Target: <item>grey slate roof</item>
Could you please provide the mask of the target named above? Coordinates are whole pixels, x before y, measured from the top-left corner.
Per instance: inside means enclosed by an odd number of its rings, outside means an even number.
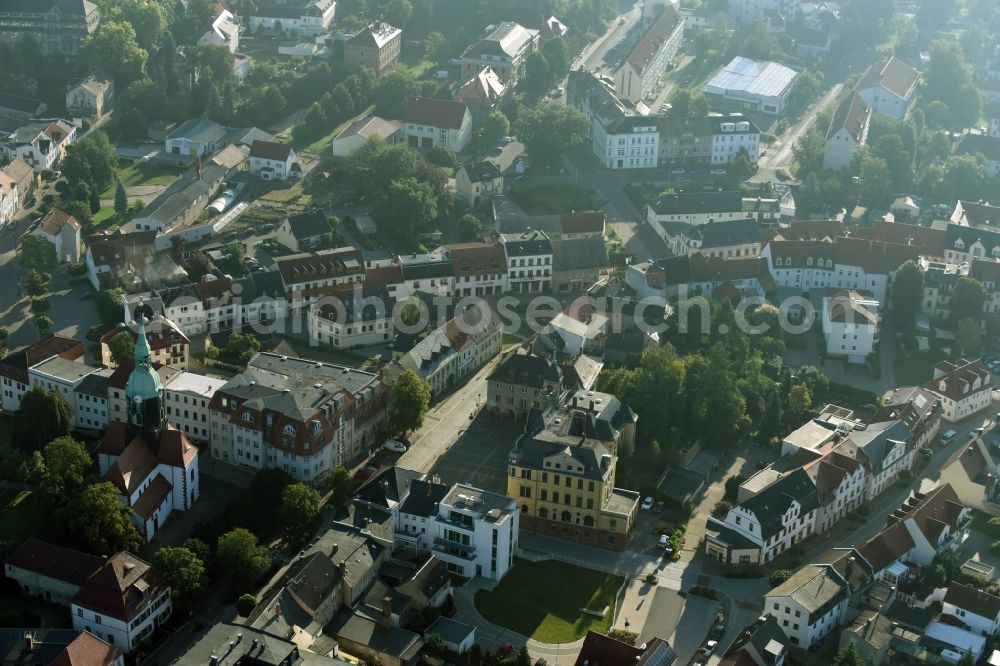
[[[496,164],[489,160],[485,160],[465,165],[461,168],[465,171],[470,182],[475,183],[483,182],[501,177],[501,172]]]
[[[292,235],[299,241],[322,235],[331,233],[331,227],[323,211],[319,209],[312,209],[307,211],[290,216],[287,218]]]
[[[804,515],[820,507],[815,485],[805,471],[800,468],[776,481],[754,496],[743,502],[741,506],[753,513],[761,524],[762,538],[766,541],[782,530],[782,517],[794,500],[801,505],[800,515]]]
[[[739,220],[725,220],[704,224],[696,225],[689,229],[687,235],[690,239],[700,241],[702,249],[706,249],[759,242],[759,226],[757,221],[753,219],[743,219]]]
[[[422,480],[414,480],[411,485],[409,494],[400,509],[400,513],[424,517],[430,517],[437,514],[437,506],[448,493],[450,486]]]
[[[0,93],[0,108],[9,109],[25,113],[35,114],[40,112],[43,103],[37,100],[22,96],[5,93]]]
[[[742,212],[743,208],[742,199],[742,193],[735,191],[728,192],[709,192],[673,194],[661,197],[650,205],[657,215],[673,215],[696,214],[730,212]]]
[[[504,235],[504,246],[507,257],[532,256],[552,254],[552,247],[550,239],[542,232],[534,230],[516,234]]]
[[[511,353],[507,354],[496,367],[488,379],[492,381],[538,388],[542,388],[545,381],[560,382],[562,378],[562,374],[558,365],[548,356],[541,356],[528,353],[521,353],[520,348]]]
[[[604,240],[600,235],[582,238],[564,239],[551,241],[553,259],[553,271],[564,271],[605,268],[609,266],[607,250]]]

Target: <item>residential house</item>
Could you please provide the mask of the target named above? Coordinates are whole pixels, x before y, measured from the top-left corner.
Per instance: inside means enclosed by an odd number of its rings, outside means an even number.
[[[161,316],[154,316],[146,324],[145,333],[146,343],[149,347],[152,362],[181,369],[187,369],[189,360],[190,340],[172,321]],[[107,367],[116,367],[117,363],[111,354],[110,343],[118,335],[124,333],[130,336],[133,341],[138,341],[140,326],[134,320],[129,324],[120,323],[101,337],[101,361]]]
[[[983,201],[977,202],[958,200],[948,221],[961,226],[991,229],[995,231],[996,227],[1000,227],[1000,206],[995,206]]]
[[[986,290],[987,296],[984,306],[984,313],[995,314],[1000,312],[1000,261],[992,259],[974,259],[969,272],[969,276],[979,281]]]
[[[81,664],[85,666],[124,666],[125,662],[122,652],[105,641],[88,632],[71,629],[1,629],[0,634],[0,653],[8,664],[50,664],[55,666]]]
[[[499,78],[507,89],[513,90],[524,74],[525,63],[528,56],[538,48],[539,38],[539,31],[525,28],[517,23],[505,21],[497,25],[487,27],[485,35],[465,49],[461,56],[461,78],[466,81],[478,75],[484,68],[489,67]]]
[[[217,389],[210,403],[211,452],[214,459],[248,470],[279,467],[300,481],[312,483],[324,478],[328,471],[369,451],[380,444],[377,436],[384,421],[388,392],[379,377],[373,374],[309,360],[261,352],[250,360],[245,370]]]
[[[389,344],[394,334],[394,313],[393,302],[386,289],[369,288],[362,290],[359,285],[352,293],[335,298],[329,297],[320,299],[308,308],[307,325],[311,346],[328,346],[338,349],[354,349],[367,346]]]
[[[978,130],[965,132],[955,148],[954,154],[959,155],[981,156],[984,160],[984,168],[986,176],[991,178],[1000,175],[1000,138],[983,133]]]
[[[752,497],[731,508],[723,519],[709,518],[706,530],[705,551],[708,555],[726,564],[764,564],[813,533],[816,528],[816,517],[820,507],[820,501],[816,486],[806,471],[798,469],[782,477]]]
[[[282,278],[289,307],[303,307],[322,297],[341,293],[353,283],[361,283],[364,278],[364,270],[360,254],[354,247],[344,247],[284,256],[276,260],[277,269]]]
[[[725,654],[719,666],[784,666],[789,649],[790,643],[775,616],[766,613],[742,630]]]
[[[544,44],[547,41],[559,37],[566,37],[570,29],[555,16],[551,16],[543,22],[540,28],[539,35],[540,43]]]
[[[865,363],[870,355],[876,352],[878,347],[881,318],[879,311],[879,302],[869,295],[853,290],[836,290],[828,288],[823,299],[822,328],[824,334],[827,355],[845,357],[851,363]]]
[[[390,295],[399,301],[420,292],[449,297],[453,296],[456,283],[456,276],[454,264],[450,257],[450,253],[446,256],[440,252],[433,254],[399,255],[399,271],[391,267],[382,272],[391,274],[391,279],[398,281],[394,289],[389,287]],[[366,282],[370,276],[366,274]],[[497,265],[503,266],[502,262]]]
[[[921,303],[921,313],[930,318],[935,318],[946,320],[951,316],[950,302],[951,292],[959,280],[967,275],[970,267],[966,264],[958,265],[935,261],[931,261],[921,258],[918,265],[924,270],[924,280],[923,297]],[[984,311],[988,309],[988,305],[984,303]]]
[[[552,272],[551,291],[557,293],[583,293],[598,281],[602,273],[610,269],[610,264],[605,243],[602,236],[588,236],[590,237],[551,240],[552,252]]]
[[[465,654],[475,642],[475,627],[446,617],[440,617],[429,627],[424,632],[425,639],[435,634],[441,637],[446,648],[451,652],[457,654]]]
[[[900,658],[904,655],[919,654],[923,649],[920,643],[921,633],[928,623],[918,628],[913,628],[906,622],[896,621],[904,618],[896,611],[901,608],[907,611],[920,609],[899,606],[900,601],[896,601],[884,611],[865,609],[860,612],[850,625],[844,628],[840,636],[839,646],[842,650],[849,645],[853,646],[862,662],[879,664],[892,663],[893,658]]]
[[[74,427],[79,430],[100,431],[108,425],[109,421],[108,390],[108,380],[113,371],[109,369],[101,369],[88,375],[75,387],[73,399]]]
[[[920,387],[901,387],[887,392],[883,397],[881,408],[877,409],[871,420],[872,423],[894,420],[901,420],[912,432],[911,447],[916,450],[929,446],[937,437],[941,427],[942,412],[940,400],[936,395]]]
[[[412,349],[397,360],[400,370],[413,370],[431,386],[432,395],[436,396],[459,384],[499,353],[502,341],[502,328],[496,318],[482,312],[480,308],[474,307],[433,330]]]
[[[663,224],[664,238],[674,256],[692,256],[699,253],[706,257],[727,258],[756,257],[760,255],[761,246],[760,242],[759,225],[755,219],[735,219],[716,222],[710,219],[708,224],[690,225],[685,223]]]
[[[43,55],[68,57],[75,56],[83,40],[95,32],[100,20],[100,12],[96,4],[87,0],[37,0],[30,2],[20,2],[16,0],[6,0],[0,7],[0,41],[14,44],[26,37],[34,40]]]
[[[674,6],[667,5],[659,16],[653,19],[643,34],[622,59],[622,63],[613,74],[616,93],[622,98],[627,99],[634,104],[653,96],[667,67],[674,63],[683,39],[684,19]]]
[[[66,109],[72,113],[98,116],[102,116],[114,95],[114,80],[107,74],[100,71],[93,71],[83,78],[70,81],[66,93]]]
[[[47,108],[46,104],[38,100],[8,93],[0,93],[0,118],[20,123],[29,122],[34,118],[44,113]]]
[[[92,574],[103,565],[102,558],[66,547],[55,545],[30,536],[22,543],[4,560],[4,572],[7,578],[15,583],[21,594],[42,599],[47,602],[67,606]]]
[[[953,617],[967,630],[988,637],[995,636],[1000,630],[1000,597],[988,592],[964,585],[956,581],[952,581],[948,586],[943,599],[942,614]]]
[[[25,233],[34,237],[44,240],[52,245],[57,262],[62,263],[79,262],[81,243],[80,225],[73,216],[57,208],[52,208],[41,218],[31,225]]]
[[[543,231],[532,231],[519,234],[504,234],[499,237],[507,258],[507,276],[510,292],[519,293],[546,292],[550,290],[553,255],[550,239]]]
[[[667,222],[683,222],[693,225],[730,220],[746,219],[743,213],[743,198],[741,193],[736,191],[721,192],[679,193],[662,196],[647,205],[646,214],[647,220],[669,244],[664,226]]]
[[[215,392],[225,385],[225,380],[191,372],[183,371],[172,375],[165,385],[164,395],[166,416],[190,441],[208,445],[210,439],[210,405]]]
[[[243,171],[248,157],[247,147],[228,144],[226,147],[187,170],[133,217],[131,227],[132,231],[149,231],[169,233],[180,233],[185,225],[190,225],[202,215],[210,205],[214,207],[213,199],[218,195],[227,197],[230,201],[235,198],[235,192],[224,187],[233,178]]]
[[[239,51],[240,39],[239,40],[240,25],[235,16],[228,10],[222,9],[214,19],[210,27],[198,40],[198,46],[224,46],[234,55]]]
[[[6,226],[20,208],[20,199],[18,191],[18,183],[4,171],[0,170],[0,229]]]
[[[66,147],[76,142],[78,130],[76,126],[61,120],[32,122],[5,136],[0,135],[0,155],[12,161],[22,159],[31,166],[36,173],[55,168],[61,161]]]
[[[466,484],[445,485],[424,481],[414,481],[408,496],[399,509],[398,523],[395,529],[394,540],[396,547],[430,553],[445,564],[450,573],[466,577],[481,576],[499,582],[512,565],[514,552],[518,545],[518,529],[519,513],[517,502],[513,497],[483,490]]]
[[[847,580],[833,567],[822,565],[810,564],[797,571],[792,577],[773,589],[764,596],[764,612],[774,616],[792,644],[807,649],[816,645],[831,632],[845,622],[851,590]]]
[[[779,20],[783,23],[786,18],[790,20],[794,18],[796,13],[796,4],[794,0],[729,0],[729,19],[739,23],[755,23]]]
[[[230,666],[229,659],[233,659],[233,663],[252,660],[260,664],[291,664],[301,659],[300,647],[289,636],[280,636],[273,632],[246,625],[220,622],[211,626],[183,647],[184,652],[179,657],[180,662],[195,664],[208,664],[214,655],[218,660],[220,655],[228,655],[219,661],[219,666]],[[307,658],[310,666],[349,666],[349,662],[336,657],[326,657],[310,652]]]
[[[97,449],[101,479],[115,485],[119,492],[122,503],[132,509],[132,521],[148,543],[174,511],[184,511],[192,509],[200,493],[198,450],[166,417],[164,391],[159,375],[152,365],[150,351],[144,328],[145,320],[140,318],[138,337],[135,348],[135,364],[125,386],[126,422],[110,422]]]
[[[166,153],[191,157],[205,157],[231,144],[239,146],[251,146],[255,140],[272,141],[274,136],[256,128],[227,128],[211,120],[202,118],[194,118],[184,122],[170,133],[165,142]]]
[[[504,187],[503,175],[495,163],[488,160],[461,165],[455,176],[456,196],[472,207],[477,207],[497,194],[503,193]]]
[[[751,119],[742,113],[730,113],[724,114],[712,113],[705,116],[689,117],[664,116],[657,119],[660,133],[658,164],[672,169],[685,168],[724,167],[732,163],[740,154],[744,154],[751,164],[756,164],[759,157],[761,131]]]
[[[74,628],[91,633],[126,653],[138,648],[140,641],[151,634],[168,620],[172,612],[171,587],[150,564],[127,552],[121,552],[108,558],[104,564],[88,578],[72,601],[70,609]]]
[[[339,133],[331,142],[331,149],[333,157],[346,158],[356,150],[367,144],[370,139],[377,138],[388,143],[394,143],[401,127],[397,122],[383,119],[377,116],[367,116],[350,124]]]
[[[991,405],[993,386],[991,373],[981,359],[973,360],[962,359],[957,362],[941,361],[934,367],[934,378],[923,387],[941,399],[943,419],[955,423],[987,409]]]
[[[945,463],[940,472],[939,481],[951,485],[962,504],[992,514],[1000,514],[1000,505],[997,501],[1000,481],[1000,458],[992,452],[992,447],[984,442],[982,436],[975,436],[966,443],[962,443]]]
[[[18,199],[16,203],[19,207],[25,204],[29,197],[33,195],[38,182],[38,176],[30,165],[19,157],[10,162],[7,166],[0,170],[6,176],[15,182]]]
[[[670,666],[675,663],[678,656],[667,640],[654,636],[637,647],[603,634],[590,630],[584,638],[573,666],[583,666],[605,664],[635,664],[639,666]]]
[[[486,410],[498,416],[512,416],[519,420],[527,417],[534,408],[543,411],[562,402],[563,386],[563,373],[561,368],[550,355],[535,355],[526,345],[519,345],[504,352],[501,359],[487,379]]]
[[[529,416],[525,432],[518,440],[508,457],[507,494],[516,498],[521,511],[520,527],[527,530],[597,546],[624,549],[632,533],[640,499],[638,493],[615,487],[618,457],[616,451],[624,429],[602,434],[598,431],[613,424],[606,421],[601,426],[585,403],[542,412],[534,409]],[[628,420],[633,433],[635,422],[634,413]],[[607,437],[611,442],[610,447],[602,441]]]
[[[495,213],[497,230],[501,234],[514,234],[534,230],[544,231],[552,241],[565,240],[572,240],[595,237],[603,239],[606,222],[606,213],[602,211],[587,211],[552,215],[532,215],[520,214],[516,216],[497,216]]]
[[[472,139],[472,122],[468,107],[461,101],[414,97],[408,100],[403,115],[403,136],[408,145],[415,148],[428,149],[439,147],[458,153],[462,152]]]
[[[0,377],[2,377],[2,403],[4,411],[11,412],[16,411],[20,406],[21,396],[32,387],[29,369],[53,357],[74,361],[81,365],[85,364],[85,350],[81,341],[70,338],[51,334],[30,345],[10,352],[0,361]]]
[[[498,75],[490,66],[486,66],[464,83],[456,93],[455,98],[467,105],[472,116],[474,127],[479,126],[486,117],[499,108],[509,88],[505,86]]]
[[[333,233],[331,225],[322,209],[315,208],[286,217],[277,228],[276,240],[283,245],[297,252],[302,252],[312,249],[319,249],[330,245],[333,240]]]
[[[402,31],[384,22],[377,22],[369,25],[346,41],[344,45],[345,65],[349,68],[354,69],[369,68],[379,77],[394,67],[399,61],[402,39]]]
[[[899,121],[905,116],[915,96],[920,76],[917,70],[895,56],[883,63],[876,63],[869,68],[857,85],[856,92],[870,108],[872,113],[886,115]]]
[[[858,93],[854,93],[837,107],[826,135],[823,163],[823,169],[838,171],[842,170],[851,164],[857,147],[866,144],[872,113],[871,109]]]
[[[555,341],[557,349],[572,356],[577,356],[584,353],[600,355],[603,349],[603,342],[609,332],[610,318],[600,313],[571,307],[557,315],[545,325],[541,334]]]
[[[255,31],[262,29],[281,31],[308,37],[320,37],[328,33],[334,18],[336,7],[336,0],[309,0],[291,3],[278,0],[272,3],[256,5],[250,17],[250,30]]]
[[[775,290],[775,283],[767,268],[767,262],[762,258],[723,259],[696,254],[689,257],[683,256],[629,265],[626,270],[625,280],[627,285],[636,291],[638,298],[654,297],[669,300],[710,293],[737,302],[742,298],[762,297]]]
[[[297,161],[297,156],[291,145],[266,141],[256,140],[251,144],[249,156],[249,172],[265,180],[278,180],[283,181],[292,178],[300,178],[302,174],[301,167]]]
[[[767,61],[757,61],[741,56],[735,56],[731,62],[724,66],[704,85],[702,90],[709,102],[710,108],[726,111],[754,111],[777,115],[784,113],[790,97],[797,85],[803,72],[780,63]]]
[[[499,294],[506,292],[509,286],[507,260],[504,243],[472,242],[453,244],[444,247],[445,258],[451,261],[454,275],[455,294],[460,297]],[[407,273],[404,267],[404,278]]]

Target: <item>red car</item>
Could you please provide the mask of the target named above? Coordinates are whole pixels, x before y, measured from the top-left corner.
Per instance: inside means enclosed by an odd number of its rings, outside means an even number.
[[[497,649],[496,656],[499,657],[504,658],[508,656],[513,653],[514,649],[513,644],[509,643],[504,643]]]
[[[368,466],[377,469],[381,469],[384,465],[380,462],[376,461],[371,461]]]
[[[368,480],[374,473],[365,468],[354,473],[353,478],[363,481]]]

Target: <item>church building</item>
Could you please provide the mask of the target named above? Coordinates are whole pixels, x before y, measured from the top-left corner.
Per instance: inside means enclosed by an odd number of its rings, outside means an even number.
[[[199,495],[198,450],[179,429],[165,419],[164,389],[159,376],[152,365],[150,348],[145,331],[146,319],[140,316],[138,334],[134,354],[135,366],[125,386],[127,422],[117,421],[110,423],[97,450],[99,466],[103,481],[111,481],[119,490],[121,501],[134,510],[133,521],[146,541],[150,541],[173,510],[189,510]]]

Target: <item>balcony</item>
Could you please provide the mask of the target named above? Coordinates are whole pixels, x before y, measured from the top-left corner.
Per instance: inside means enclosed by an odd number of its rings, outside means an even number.
[[[475,558],[475,546],[458,543],[441,537],[434,538],[433,552],[444,555],[472,562]]]

